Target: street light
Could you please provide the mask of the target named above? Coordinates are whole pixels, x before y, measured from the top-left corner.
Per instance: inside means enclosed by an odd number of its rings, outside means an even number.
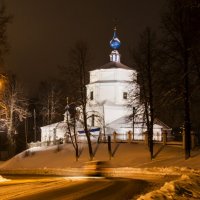
[[[5,111],[4,115],[5,113],[7,117],[7,108],[6,104],[2,101],[3,97],[3,94],[5,90],[5,85],[7,81],[8,83],[8,79],[5,75],[1,74],[0,75],[0,107]]]
[[[133,136],[133,141],[134,139],[134,130],[135,120],[134,122],[136,112],[136,108],[134,106],[133,109],[133,114],[132,112],[133,116],[133,134],[132,132]]]
[[[7,81],[7,77],[1,74],[0,75],[0,94],[2,94],[4,92],[5,88],[5,84]]]

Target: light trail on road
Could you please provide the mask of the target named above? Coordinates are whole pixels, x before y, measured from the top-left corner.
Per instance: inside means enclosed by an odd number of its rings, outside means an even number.
[[[46,199],[51,200],[70,200],[74,199],[89,200],[103,200],[114,199],[116,200],[129,199],[142,193],[150,184],[149,182],[142,180],[129,179],[121,178],[114,178],[92,177],[21,177],[16,177],[10,178],[9,176],[10,181],[8,182],[0,183],[0,200],[7,200],[11,199],[18,200],[42,200]]]

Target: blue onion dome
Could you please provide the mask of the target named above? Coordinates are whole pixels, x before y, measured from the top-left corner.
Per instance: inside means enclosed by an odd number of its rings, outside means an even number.
[[[117,38],[116,32],[116,28],[115,27],[114,32],[113,38],[110,42],[110,47],[114,50],[116,50],[120,48],[121,44],[120,40]]]

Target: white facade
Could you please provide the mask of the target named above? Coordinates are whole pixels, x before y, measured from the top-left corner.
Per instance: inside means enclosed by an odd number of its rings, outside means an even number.
[[[52,124],[42,127],[41,128],[41,142],[54,142],[60,140],[62,140],[66,138],[67,127],[65,122],[63,121],[61,122],[60,122]]]
[[[97,69],[90,72],[90,82],[87,86],[87,94],[88,100],[87,109],[88,115],[92,115],[99,116],[89,122],[90,126],[97,126],[101,127],[101,131],[106,134],[112,135],[116,131],[119,140],[126,140],[128,136],[127,135],[128,132],[133,132],[133,123],[131,118],[132,112],[132,108],[129,107],[129,98],[130,90],[135,88],[135,93],[138,88],[136,83],[132,81],[137,79],[137,75],[136,71],[126,66],[119,62],[112,62],[112,61]],[[145,123],[139,122],[135,118],[134,131],[134,140],[144,140],[144,133],[147,129]],[[156,124],[154,126],[154,140],[162,141],[162,130],[163,126]]]
[[[119,68],[122,67],[127,67],[119,63],[111,62],[102,67],[114,67],[116,68],[100,69],[90,71],[90,82],[87,86],[87,93],[88,101],[87,108],[88,112],[96,111],[104,119],[105,125],[117,119],[122,116],[126,115],[130,113],[128,110],[123,108],[128,106],[128,99],[129,89],[132,82],[133,70],[129,69]]]
[[[137,114],[137,119],[134,119],[134,124],[133,121],[133,107],[138,107],[138,102],[132,102],[131,108],[129,105],[129,95],[135,93],[139,94],[137,82],[137,73],[136,71],[121,63],[120,59],[120,55],[118,49],[121,44],[119,40],[116,35],[116,28],[115,30],[113,39],[109,42],[112,49],[110,56],[110,62],[102,66],[98,69],[90,71],[90,82],[87,86],[87,94],[88,100],[87,107],[88,115],[99,116],[94,119],[90,120],[91,126],[99,126],[104,134],[109,134],[110,135],[115,131],[122,140],[127,139],[127,133],[130,132],[134,133],[134,140],[144,140],[144,133],[147,129],[145,124],[143,121],[142,112]],[[159,124],[154,124],[154,132],[153,139],[161,141],[162,139],[162,129],[169,128]]]
[[[125,65],[120,62],[120,55],[117,50],[120,46],[120,42],[116,35],[116,29],[113,38],[110,43],[113,49],[110,55],[110,62],[102,66],[97,69],[90,71],[90,81],[87,86],[87,107],[88,123],[89,129],[93,127],[99,127],[101,131],[99,132],[91,133],[91,140],[97,140],[100,133],[105,135],[113,135],[113,132],[116,132],[119,140],[126,140],[128,136],[127,133],[134,132],[134,140],[143,140],[146,129],[145,123],[141,121],[142,117],[134,120],[134,124],[132,117],[134,104],[130,109],[128,101],[130,93],[138,92],[138,87],[135,81],[132,81],[137,79],[137,72]],[[54,124],[47,126],[41,128],[42,132],[42,141],[46,141],[48,139],[53,140],[61,137],[66,138],[66,128],[59,129],[59,125]],[[162,141],[162,129],[168,130],[169,128],[165,124],[161,123],[155,123],[154,126],[154,134],[153,136],[154,140]],[[85,134],[83,133],[78,135],[81,140],[86,140]],[[66,123],[62,121],[62,125],[64,123],[66,127]],[[133,123],[134,125],[134,131],[133,128]]]

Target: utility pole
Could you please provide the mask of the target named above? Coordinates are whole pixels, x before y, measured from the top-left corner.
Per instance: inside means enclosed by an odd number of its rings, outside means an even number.
[[[35,143],[37,139],[36,130],[36,112],[34,108],[34,114],[33,112],[34,116],[34,141]]]
[[[112,136],[108,135],[108,147],[109,159],[111,160],[112,155],[111,142],[111,137]]]
[[[27,118],[26,117],[24,123],[25,121],[25,137],[26,149],[28,148],[28,141],[27,130],[28,126],[27,122]]]
[[[103,107],[103,133],[104,131],[103,141],[107,140],[106,139],[106,135],[105,122],[105,115],[104,104],[102,105]]]
[[[133,136],[132,140],[134,140],[134,134],[135,120],[135,114],[136,110],[134,106],[133,108],[133,114],[132,112],[133,116],[133,127],[132,134]]]

